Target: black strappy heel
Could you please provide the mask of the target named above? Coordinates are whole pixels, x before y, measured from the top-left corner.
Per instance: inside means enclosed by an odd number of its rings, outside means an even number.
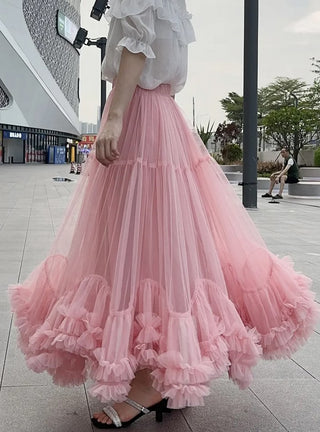
[[[107,406],[103,408],[104,413],[112,420],[112,424],[101,423],[97,419],[93,418],[91,420],[94,426],[100,429],[107,429],[122,428],[127,427],[139,418],[144,415],[154,411],[156,415],[155,416],[157,422],[162,422],[163,418],[163,412],[171,413],[171,410],[167,406],[167,399],[163,399],[159,402],[151,407],[147,408],[136,402],[128,398],[123,402],[125,402],[141,412],[130,420],[126,422],[121,422],[120,418],[116,410],[111,406]]]

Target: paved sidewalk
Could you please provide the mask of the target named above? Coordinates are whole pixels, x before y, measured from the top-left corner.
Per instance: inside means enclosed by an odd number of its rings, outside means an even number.
[[[7,284],[23,281],[27,275],[46,255],[78,177],[69,173],[69,166],[38,165],[0,166],[0,362],[1,366],[0,421],[0,431],[7,432],[87,432],[94,430],[90,422],[90,413],[102,405],[89,397],[85,387],[71,388],[60,388],[53,385],[49,376],[45,374],[35,374],[26,368],[23,357],[16,345],[16,334],[12,321],[7,294]],[[205,407],[180,410],[166,416],[162,424],[155,423],[153,415],[146,416],[130,427],[130,431],[204,432],[320,432],[320,324],[308,343],[291,359],[271,362],[261,361],[254,371],[255,380],[249,390],[241,391],[225,377],[213,382],[211,396],[207,398]],[[314,279],[314,289],[320,302],[320,201],[290,199],[286,198],[279,204],[271,204],[259,197],[259,210],[250,212],[269,248],[281,256],[290,254],[296,263],[296,268]],[[56,176],[66,176],[76,181],[69,183],[55,182],[51,179]],[[241,193],[240,187],[235,186],[237,193]]]

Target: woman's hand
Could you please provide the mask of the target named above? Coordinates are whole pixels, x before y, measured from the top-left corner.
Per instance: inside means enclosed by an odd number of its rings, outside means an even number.
[[[115,160],[119,158],[119,152],[117,148],[118,141],[121,133],[122,127],[122,116],[108,118],[102,130],[99,134],[96,140],[96,157],[99,162],[105,166],[109,166]]]
[[[103,165],[108,166],[120,157],[117,148],[118,141],[122,130],[123,115],[128,107],[133,95],[144,67],[146,58],[144,54],[140,53],[132,53],[123,47],[119,70],[112,93],[113,93],[112,99],[106,123],[98,134],[96,141],[96,158]]]

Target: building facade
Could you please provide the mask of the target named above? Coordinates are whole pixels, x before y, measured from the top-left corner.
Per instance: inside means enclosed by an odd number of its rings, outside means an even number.
[[[46,162],[49,148],[51,146],[65,147],[66,151],[80,140],[81,127],[78,119],[79,97],[79,53],[71,44],[72,35],[80,26],[80,0],[1,0],[0,5],[0,152],[0,163],[17,163]]]

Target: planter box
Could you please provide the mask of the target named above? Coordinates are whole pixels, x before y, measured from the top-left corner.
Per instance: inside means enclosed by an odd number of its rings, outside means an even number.
[[[242,165],[220,165],[221,169],[226,173],[233,172],[242,172],[243,168]]]
[[[289,184],[288,191],[288,195],[294,197],[305,198],[320,199],[320,182],[298,182],[300,183],[293,184]]]
[[[316,178],[320,178],[320,167],[302,167],[299,169],[300,175],[304,178],[309,177]]]

